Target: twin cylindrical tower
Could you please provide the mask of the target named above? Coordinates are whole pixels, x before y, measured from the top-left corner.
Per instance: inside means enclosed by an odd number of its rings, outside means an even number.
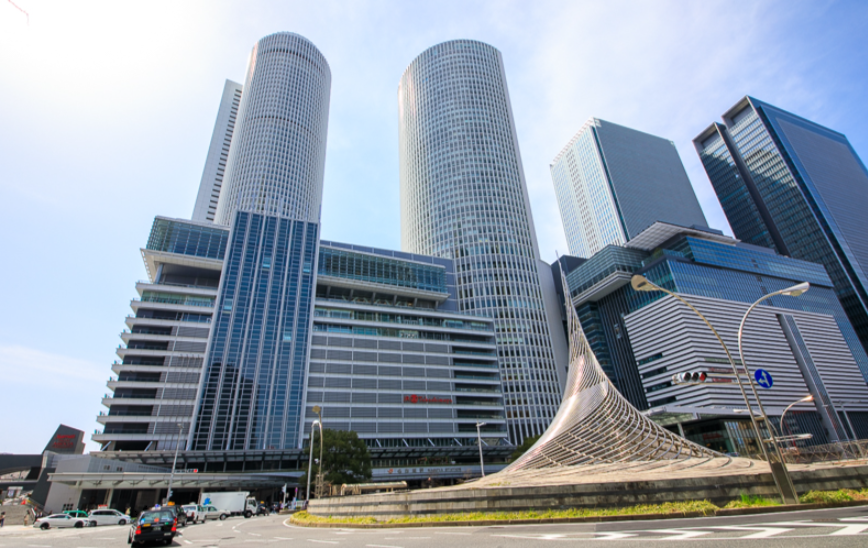
[[[215,214],[215,223],[229,225],[233,211],[242,210],[315,222],[319,221],[322,197],[331,81],[330,69],[325,58],[309,40],[295,33],[282,32],[267,36],[258,41],[251,54],[237,121],[227,162],[225,179]]]
[[[457,40],[435,45],[418,56],[405,71],[399,85],[399,120],[402,247],[405,251],[454,259],[460,311],[495,318],[499,362],[505,389],[510,438],[516,443],[543,432],[559,408],[561,391],[552,336],[552,304],[546,305],[545,280],[552,286],[550,273],[542,271],[501,53],[492,46],[472,40]],[[214,222],[228,226],[234,212],[240,210],[316,222],[320,220],[331,76],[326,59],[310,41],[294,33],[277,33],[261,39],[253,48]]]

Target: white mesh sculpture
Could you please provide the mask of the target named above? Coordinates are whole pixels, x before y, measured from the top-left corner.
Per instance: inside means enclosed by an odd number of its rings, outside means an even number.
[[[570,348],[570,364],[566,391],[558,412],[549,428],[527,452],[504,470],[500,474],[523,470],[623,462],[671,461],[699,457],[704,459],[724,456],[687,440],[654,423],[638,411],[617,391],[603,371],[587,341],[569,296],[569,290],[564,280]]]

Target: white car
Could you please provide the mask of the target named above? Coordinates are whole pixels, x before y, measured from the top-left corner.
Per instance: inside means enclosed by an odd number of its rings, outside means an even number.
[[[116,510],[110,509],[98,509],[90,512],[89,517],[97,526],[108,525],[128,525],[131,521],[130,517]]]
[[[187,522],[194,524],[198,522],[200,518],[199,506],[195,504],[190,504],[186,505],[183,505],[182,508],[187,517]]]
[[[79,528],[91,526],[94,522],[89,518],[72,517],[72,516],[65,514],[55,514],[38,519],[34,524],[34,526],[44,530],[54,527],[60,528],[69,527],[74,527]]]

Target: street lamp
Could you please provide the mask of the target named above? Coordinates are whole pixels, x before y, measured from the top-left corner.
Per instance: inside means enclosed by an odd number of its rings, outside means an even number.
[[[172,469],[170,475],[167,492],[167,496],[165,501],[166,505],[171,500],[172,492],[172,487],[175,470],[178,456],[178,451],[180,446],[181,436],[183,428],[183,423],[178,423],[179,431],[173,463]]]
[[[315,427],[318,426],[320,427],[320,435],[322,439],[322,431],[321,424],[319,420],[314,420],[311,425],[310,437],[309,466],[307,477],[307,490],[306,501],[310,501],[310,482],[312,470],[313,458],[313,452],[315,432]]]
[[[810,286],[809,282],[804,282],[785,289],[770,293],[757,300],[748,308],[741,321],[738,331],[738,348],[741,361],[751,389],[769,432],[769,436],[775,452],[780,462],[782,474],[798,504],[798,496],[789,474],[781,451],[775,438],[774,429],[762,404],[752,376],[744,358],[743,345],[743,333],[746,322],[749,315],[753,310],[757,306],[763,301],[777,295],[784,295],[797,297],[809,290]],[[773,467],[773,463],[769,461],[769,465]]]
[[[698,315],[709,328],[720,343],[732,367],[735,378],[746,405],[753,429],[764,458],[769,464],[771,469],[772,464],[765,446],[761,432],[755,416],[751,410],[751,406],[742,382],[740,373],[723,339],[712,325],[694,306],[677,294],[657,285],[652,283],[642,275],[636,274],[631,277],[631,285],[634,290],[644,292],[660,291],[669,295],[680,301]],[[772,469],[772,474],[783,503],[788,502],[777,476]]]
[[[782,433],[785,426],[785,417],[787,412],[795,405],[800,403],[804,403],[813,401],[813,395],[808,395],[792,403],[784,409],[780,421]],[[793,446],[796,447],[795,439],[793,439]]]
[[[321,414],[322,408],[317,405],[312,408],[313,412],[317,414],[319,420],[320,434],[320,456],[318,466],[318,474],[316,488],[316,494],[318,498],[322,496],[324,475],[323,474],[323,446],[324,442],[322,416]]]
[[[484,463],[481,442],[481,432],[480,428],[488,424],[484,422],[477,422],[476,425],[478,437],[478,444],[480,460],[481,474],[483,478],[485,476],[484,467]]]

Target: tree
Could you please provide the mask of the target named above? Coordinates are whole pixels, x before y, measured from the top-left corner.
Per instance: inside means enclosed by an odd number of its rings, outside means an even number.
[[[541,436],[537,436],[533,437],[525,438],[522,444],[517,447],[511,454],[509,458],[509,462],[513,462],[520,457],[525,453],[538,441]]]
[[[325,481],[333,485],[338,485],[364,482],[372,478],[372,467],[370,454],[365,444],[355,432],[323,429],[323,461],[322,465],[325,475]],[[319,430],[314,438],[313,456],[315,460],[319,458]],[[315,483],[316,476],[319,472],[319,465],[313,464],[311,484]],[[307,470],[299,480],[299,485],[305,486],[307,482]]]

